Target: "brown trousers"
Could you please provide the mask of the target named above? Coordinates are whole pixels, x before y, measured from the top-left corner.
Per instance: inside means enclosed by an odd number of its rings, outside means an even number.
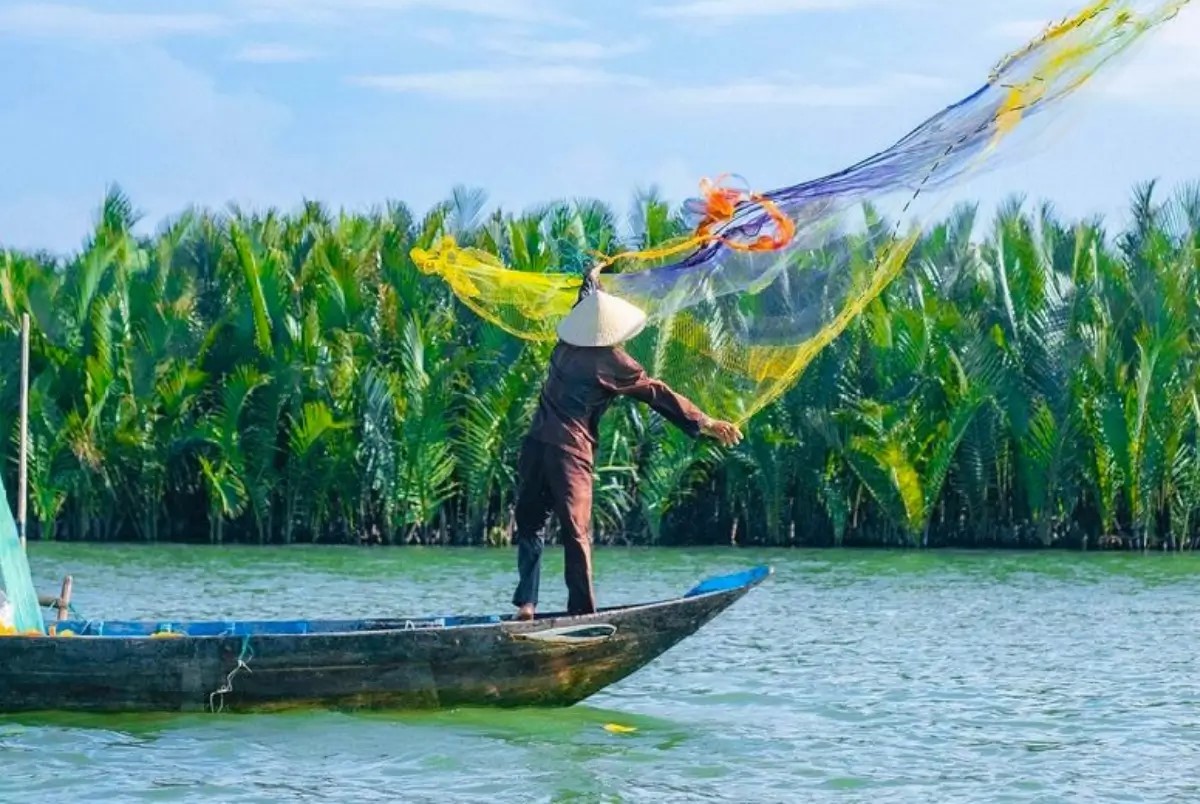
[[[514,606],[537,605],[544,540],[542,532],[552,511],[557,517],[565,553],[564,579],[568,590],[568,613],[573,615],[591,613],[596,610],[592,582],[591,540],[592,468],[589,462],[552,445],[528,438],[524,443],[518,464],[518,496],[515,509],[519,581],[513,599]]]

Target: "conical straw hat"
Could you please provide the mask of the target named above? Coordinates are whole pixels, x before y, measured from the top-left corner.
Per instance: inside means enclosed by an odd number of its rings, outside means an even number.
[[[647,318],[644,312],[632,304],[602,291],[595,291],[585,296],[561,322],[557,329],[560,339],[571,345],[585,347],[607,347],[619,344],[639,334],[646,324]]]

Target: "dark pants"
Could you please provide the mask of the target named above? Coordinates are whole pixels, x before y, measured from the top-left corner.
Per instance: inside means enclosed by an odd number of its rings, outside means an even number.
[[[557,516],[565,555],[564,577],[568,591],[568,612],[573,615],[591,613],[596,610],[592,585],[591,542],[592,468],[588,462],[549,444],[527,439],[524,443],[518,465],[519,488],[515,514],[517,534],[519,582],[513,598],[513,605],[537,604],[543,544],[542,532],[551,511]]]

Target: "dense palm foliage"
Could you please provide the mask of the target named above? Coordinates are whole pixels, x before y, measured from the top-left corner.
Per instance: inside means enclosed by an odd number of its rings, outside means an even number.
[[[483,195],[463,189],[421,221],[399,204],[364,216],[336,216],[311,202],[294,215],[188,212],[148,239],[133,235],[137,215],[116,189],[103,202],[94,231],[76,257],[0,252],[0,398],[5,484],[15,490],[18,323],[22,311],[33,316],[30,470],[33,534],[43,539],[499,543],[509,536],[516,453],[538,391],[548,350],[517,341],[477,319],[409,261],[409,250],[446,232],[532,272],[579,267],[589,252],[630,245],[614,212],[599,203],[556,204],[521,216],[485,215]],[[927,233],[900,279],[818,360],[787,395],[750,422],[744,444],[730,453],[687,440],[642,407],[619,405],[605,421],[595,503],[599,541],[626,543],[1013,545],[1191,547],[1200,533],[1200,191],[1188,190],[1159,206],[1148,186],[1136,194],[1129,231],[1109,236],[1096,221],[1066,226],[1047,207],[1031,212],[1012,202],[984,227],[966,206]],[[678,216],[654,196],[642,196],[629,220],[634,245],[654,244],[681,230]]]

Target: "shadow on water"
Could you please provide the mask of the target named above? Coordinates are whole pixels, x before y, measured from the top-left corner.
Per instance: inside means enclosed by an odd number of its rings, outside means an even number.
[[[533,800],[596,800],[614,789],[615,779],[633,767],[652,767],[703,733],[668,719],[576,704],[565,709],[466,709],[423,711],[339,711],[319,709],[269,714],[87,714],[50,712],[0,716],[0,752],[8,761],[8,775],[0,775],[0,800],[10,800],[3,793],[36,788],[47,794],[89,786],[91,798],[192,800],[194,796],[231,801],[319,800],[335,793],[339,800],[384,801],[403,788],[406,801],[529,800],[517,791],[533,794]],[[91,784],[83,780],[100,765],[118,771]]]
[[[542,743],[555,744],[585,740],[592,734],[599,743],[620,739],[652,740],[666,748],[680,743],[696,732],[689,726],[661,717],[581,705],[565,708],[467,708],[440,710],[365,710],[345,711],[316,708],[269,714],[203,713],[112,713],[38,712],[0,715],[0,745],[6,734],[25,728],[106,732],[140,739],[197,731],[284,730],[352,726],[356,723],[378,726],[451,731],[528,746]]]
[[[415,726],[427,726],[439,729],[452,728],[474,732],[480,735],[520,744],[573,742],[595,734],[600,741],[610,741],[613,737],[644,740],[648,738],[671,745],[677,744],[695,734],[695,730],[684,724],[662,717],[580,705],[567,708],[555,709],[517,708],[511,709],[468,708],[420,713],[359,713],[354,716],[370,720],[387,720]]]

